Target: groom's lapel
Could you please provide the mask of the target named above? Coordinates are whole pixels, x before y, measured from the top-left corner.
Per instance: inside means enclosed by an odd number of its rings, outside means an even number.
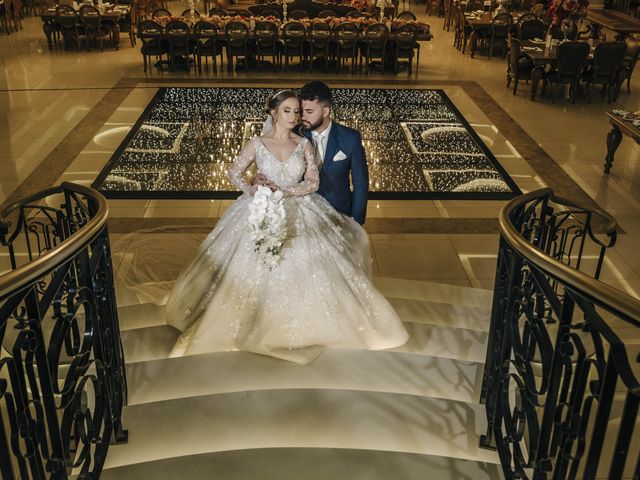
[[[334,157],[337,152],[339,145],[338,139],[339,135],[339,126],[334,122],[329,133],[329,137],[327,141],[327,145],[325,151],[323,167],[323,170],[327,168],[327,165],[332,162]]]

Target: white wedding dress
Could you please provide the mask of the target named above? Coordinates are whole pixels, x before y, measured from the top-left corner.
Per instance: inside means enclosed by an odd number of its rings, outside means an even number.
[[[285,162],[278,160],[257,137],[249,141],[230,169],[229,175],[232,182],[244,192],[225,213],[200,247],[194,260],[180,275],[169,297],[167,305],[169,323],[183,332],[171,352],[172,356],[234,350],[254,352],[304,364],[318,355],[324,347],[341,348],[383,349],[401,346],[409,337],[393,308],[372,283],[368,235],[358,223],[336,211],[323,197],[314,192],[318,189],[318,169],[308,140],[304,138]],[[248,192],[250,187],[243,175],[255,160],[259,172],[283,190],[287,225],[287,236],[277,265],[271,270],[261,263],[252,240],[248,223],[249,205],[253,198]]]

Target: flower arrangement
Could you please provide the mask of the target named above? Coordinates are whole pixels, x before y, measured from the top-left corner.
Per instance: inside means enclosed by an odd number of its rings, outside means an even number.
[[[355,18],[347,17],[326,17],[324,18],[307,18],[299,20],[299,22],[304,24],[306,28],[311,28],[315,24],[328,24],[333,27],[342,23],[348,22],[353,23],[361,27],[365,27],[378,22],[376,19],[368,17],[359,17]]]
[[[249,215],[248,220],[251,231],[251,238],[255,244],[255,249],[262,263],[266,265],[270,270],[277,265],[286,237],[286,222],[283,192],[278,190],[274,192],[269,188],[264,186],[259,186],[249,206]]]
[[[563,20],[568,19],[576,23],[586,14],[589,4],[589,0],[552,0],[551,4],[548,11],[548,15],[551,19],[551,23],[554,25],[559,25]]]
[[[350,7],[355,9],[362,10],[369,8],[369,4],[368,0],[351,0],[349,4]]]
[[[430,33],[430,25],[426,23],[416,20],[405,20],[396,18],[392,20],[392,29],[396,30],[401,27],[407,25],[411,25],[415,27],[418,32],[423,33]]]

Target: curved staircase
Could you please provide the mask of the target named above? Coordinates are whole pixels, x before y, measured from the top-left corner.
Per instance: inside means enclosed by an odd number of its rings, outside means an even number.
[[[127,292],[119,292],[119,310],[130,400],[122,418],[129,433],[128,444],[112,445],[101,477],[108,480],[123,479],[321,479],[338,478],[361,479],[501,479],[496,452],[479,448],[479,437],[486,429],[485,410],[478,402],[481,387],[492,296],[490,291],[439,284],[377,277],[376,284],[398,311],[412,337],[402,348],[386,351],[371,351],[330,349],[305,366],[245,352],[225,352],[178,358],[167,358],[179,332],[166,324],[162,308],[151,304],[141,305],[127,298]]]

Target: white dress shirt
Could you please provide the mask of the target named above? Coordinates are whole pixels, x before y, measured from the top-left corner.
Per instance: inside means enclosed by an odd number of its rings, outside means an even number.
[[[320,167],[323,163],[328,139],[332,125],[332,122],[330,122],[326,129],[319,133],[313,129],[312,133],[312,139],[316,150],[317,160]]]

